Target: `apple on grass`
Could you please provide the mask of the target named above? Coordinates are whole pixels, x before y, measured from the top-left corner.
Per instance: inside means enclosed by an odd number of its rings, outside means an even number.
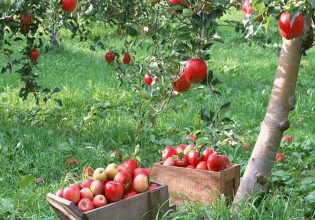
[[[80,191],[80,196],[81,200],[83,198],[87,198],[91,200],[93,199],[93,194],[91,190],[89,189],[91,188],[82,188]]]
[[[90,199],[86,198],[82,198],[78,203],[78,205],[77,205],[80,211],[81,210],[82,212],[86,212],[91,210],[95,208],[94,207],[93,203]]]
[[[106,205],[107,203],[107,201],[104,195],[96,195],[93,199],[92,201],[95,208],[101,207]]]
[[[105,170],[106,170],[107,177],[109,180],[113,180],[117,173],[119,172],[118,167],[115,163],[112,163],[108,165]]]
[[[98,168],[94,170],[93,176],[94,180],[100,180],[101,182],[105,182],[107,180],[107,176],[106,171],[104,168]]]
[[[103,194],[104,190],[104,184],[99,180],[94,180],[91,184],[90,188],[93,194],[94,195]]]
[[[105,188],[105,196],[108,201],[112,202],[116,202],[120,200],[122,198],[124,190],[123,185],[120,183],[115,183],[114,181],[110,181],[106,183]]]
[[[133,181],[133,188],[136,192],[141,193],[147,191],[149,187],[149,181],[146,175],[142,174],[140,174],[136,176]]]

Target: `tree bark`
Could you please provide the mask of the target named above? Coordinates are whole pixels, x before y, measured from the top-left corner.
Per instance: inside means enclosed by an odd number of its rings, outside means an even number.
[[[272,167],[274,163],[276,154],[280,145],[281,140],[284,131],[288,129],[290,125],[288,118],[289,112],[294,109],[295,101],[295,91],[300,63],[302,53],[311,47],[312,42],[305,48],[301,49],[302,37],[291,40],[287,40],[283,38],[283,42],[277,69],[275,78],[265,118],[261,124],[261,129],[251,156],[249,160],[239,188],[234,199],[234,203],[239,203],[244,201],[254,193],[258,192],[262,192],[266,190],[266,186],[267,180],[271,174]],[[310,15],[305,16],[305,24],[303,38],[303,42],[312,31],[311,13]],[[313,38],[309,38],[309,41],[313,41]]]
[[[248,163],[239,188],[236,194],[234,201],[236,203],[243,201],[249,197],[252,193],[257,192],[264,191],[266,186],[267,180],[270,176],[273,163],[280,144],[283,133],[290,125],[288,118],[290,110],[294,108],[295,100],[295,90],[297,79],[301,56],[301,38],[295,38],[297,39],[289,40],[283,39],[282,50],[281,50],[279,62],[273,86],[269,103],[265,117],[261,125],[261,129],[253,151]]]

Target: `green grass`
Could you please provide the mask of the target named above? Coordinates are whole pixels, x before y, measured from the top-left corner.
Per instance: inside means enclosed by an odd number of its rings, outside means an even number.
[[[62,108],[52,101],[36,106],[31,96],[24,102],[16,96],[21,85],[17,74],[2,74],[0,84],[0,166],[0,219],[56,219],[55,214],[45,201],[45,195],[73,181],[84,165],[89,164],[93,167],[105,166],[109,162],[114,160],[107,155],[112,150],[122,150],[132,154],[136,145],[141,146],[139,155],[142,166],[149,166],[160,159],[159,150],[169,144],[179,144],[187,131],[194,131],[205,128],[198,115],[199,107],[203,104],[212,109],[216,105],[206,91],[195,87],[188,93],[181,96],[176,96],[172,102],[178,109],[177,113],[169,109],[164,112],[153,129],[142,131],[138,140],[134,135],[137,123],[126,110],[132,102],[138,99],[136,94],[126,86],[118,88],[113,68],[103,62],[103,51],[91,52],[88,45],[65,39],[60,48],[41,57],[39,62],[40,84],[52,88],[58,86],[62,91],[54,96],[64,101]],[[294,137],[293,144],[281,144],[280,151],[284,154],[285,162],[275,165],[270,182],[269,194],[263,200],[257,197],[246,203],[241,211],[235,212],[220,201],[208,206],[203,206],[190,204],[177,210],[168,217],[172,219],[301,219],[314,217],[315,163],[314,154],[315,124],[313,123],[315,110],[314,63],[315,50],[311,49],[302,61],[297,89],[297,103],[295,111],[290,115],[291,127],[287,133]],[[239,141],[248,142],[253,147],[267,106],[278,57],[278,50],[252,41],[245,43],[230,27],[221,27],[220,32],[226,44],[216,44],[213,49],[209,66],[223,83],[219,87],[222,92],[219,102],[233,101],[228,114],[235,122],[233,132],[239,136]],[[232,161],[241,164],[243,172],[251,151],[244,150],[239,142],[234,146],[223,144],[221,150],[227,153]],[[72,156],[78,159],[78,167],[67,167],[66,160]],[[121,45],[121,40],[117,37],[110,40],[107,45]],[[35,183],[34,178],[43,178],[45,183]],[[106,102],[110,103],[110,108],[103,110]]]

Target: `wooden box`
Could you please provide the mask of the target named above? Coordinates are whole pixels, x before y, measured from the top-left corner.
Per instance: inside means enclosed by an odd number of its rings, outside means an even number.
[[[60,219],[81,220],[138,220],[142,219],[147,220],[155,219],[155,218],[158,213],[161,215],[165,213],[170,209],[169,204],[168,187],[153,181],[150,181],[159,185],[158,187],[152,190],[142,193],[130,198],[121,200],[118,202],[112,203],[102,207],[94,209],[88,212],[82,213],[75,204],[69,201],[59,197],[53,194],[49,193],[46,198],[48,202],[53,208]]]
[[[152,174],[153,172],[153,179],[168,186],[170,197],[170,203],[177,205],[181,205],[188,201],[198,202],[203,203],[211,203],[215,197],[217,198],[223,193],[227,199],[228,205],[232,200],[239,186],[240,182],[240,166],[236,164],[232,164],[232,166],[220,172],[190,169],[181,167],[171,166],[163,166],[161,161],[154,164]]]

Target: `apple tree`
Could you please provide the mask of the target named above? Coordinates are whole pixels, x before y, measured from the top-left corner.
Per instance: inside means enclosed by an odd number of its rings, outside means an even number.
[[[289,114],[294,108],[296,99],[295,96],[295,90],[298,77],[299,67],[302,55],[313,45],[313,36],[315,1],[284,1],[280,0],[272,1],[249,1],[245,0],[247,3],[243,9],[245,12],[245,22],[248,28],[248,34],[255,34],[259,28],[263,27],[267,28],[272,18],[277,18],[279,31],[282,37],[282,48],[279,57],[278,66],[276,72],[269,102],[265,116],[261,124],[261,128],[253,151],[249,160],[239,188],[235,197],[234,203],[239,203],[245,200],[254,193],[260,193],[265,191],[268,179],[271,174],[271,170],[275,160],[283,133],[291,126],[288,118]]]

